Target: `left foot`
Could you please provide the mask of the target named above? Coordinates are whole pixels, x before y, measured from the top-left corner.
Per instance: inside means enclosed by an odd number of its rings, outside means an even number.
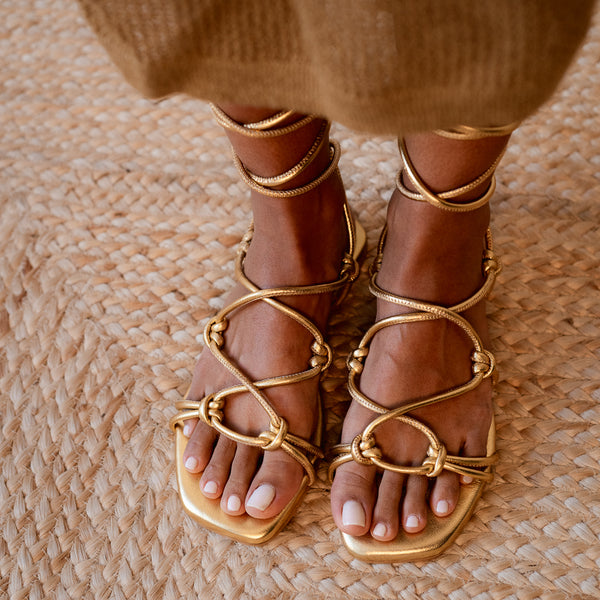
[[[489,208],[485,206],[474,211],[457,213],[441,210],[426,203],[409,200],[396,190],[390,202],[387,224],[388,232],[382,265],[377,278],[380,287],[395,294],[449,307],[470,297],[482,284],[483,241],[489,220]],[[472,343],[460,328],[444,319],[390,326],[377,332],[372,340],[359,381],[359,391],[386,408],[396,408],[450,389],[470,380]],[[430,484],[428,477],[384,471],[380,478],[374,466],[366,466],[350,461],[337,468],[331,491],[332,511],[335,523],[341,531],[354,536],[368,534],[380,541],[393,541],[401,528],[408,533],[418,533],[426,527],[428,509],[440,517],[451,515],[458,501],[461,481],[458,475],[445,470]],[[485,456],[488,433],[493,415],[491,381],[487,379],[472,391],[409,414],[435,432],[450,454],[466,456]],[[374,431],[377,447],[382,450],[384,460],[396,464],[419,466],[425,458],[428,445],[426,437],[411,426],[391,420]],[[377,415],[353,400],[344,421],[341,443],[350,443]],[[486,348],[488,343],[485,303],[482,301],[462,314],[476,330]],[[376,321],[411,310],[378,298]],[[477,198],[481,190],[474,190],[470,196]],[[449,189],[458,185],[447,184],[439,189]]]

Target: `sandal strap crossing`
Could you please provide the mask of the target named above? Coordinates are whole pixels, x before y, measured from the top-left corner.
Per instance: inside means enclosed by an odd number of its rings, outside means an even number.
[[[305,316],[282,302],[284,297],[337,292],[340,296],[358,276],[359,268],[355,255],[356,237],[355,224],[349,208],[345,203],[344,213],[348,236],[348,245],[338,278],[334,281],[318,284],[260,289],[244,273],[244,261],[254,233],[252,224],[241,241],[236,261],[236,276],[248,292],[218,312],[207,324],[204,331],[204,342],[218,361],[237,379],[238,383],[196,401],[185,398],[175,405],[179,412],[172,418],[170,424],[172,429],[182,426],[187,419],[199,419],[233,441],[271,451],[282,449],[298,461],[307,473],[310,485],[315,479],[314,459],[324,457],[320,446],[291,433],[287,421],[277,413],[265,394],[266,389],[301,382],[318,376],[329,367],[332,359],[332,351],[317,326]],[[255,302],[264,302],[291,318],[307,330],[313,338],[311,346],[312,355],[307,368],[298,372],[254,381],[224,352],[225,335],[231,313]],[[228,398],[239,393],[250,393],[269,417],[269,428],[256,436],[241,434],[224,424],[224,408]],[[271,178],[261,178],[263,184],[257,183],[258,177],[248,172],[237,158],[244,179],[251,187],[258,186],[276,197],[288,197],[289,192],[305,193],[302,188],[315,187],[336,169],[339,156],[339,146],[335,144],[329,166],[315,181],[295,190],[273,190],[263,185],[278,185],[295,177],[307,167],[322,144],[328,126],[325,122],[307,155],[294,167],[282,175]],[[253,137],[262,137],[292,132],[314,119],[306,117],[289,126],[273,130],[268,128],[279,124],[293,114],[291,111],[281,112],[258,123],[239,125],[214,105],[213,110],[218,122],[228,128]]]
[[[352,460],[364,465],[371,465],[398,473],[436,477],[443,469],[489,482],[493,476],[488,467],[494,464],[497,460],[495,455],[475,458],[450,455],[434,432],[419,421],[407,415],[415,410],[456,397],[474,389],[485,379],[494,375],[496,364],[493,354],[484,348],[480,337],[467,320],[458,313],[473,306],[490,293],[500,268],[499,263],[491,248],[491,236],[488,230],[483,262],[484,282],[480,289],[463,302],[449,308],[426,302],[396,295],[382,289],[376,282],[378,269],[373,270],[369,290],[376,296],[393,303],[412,309],[412,312],[382,319],[369,328],[354,351],[348,357],[348,389],[352,399],[378,415],[350,444],[338,444],[332,450],[333,459],[330,464],[329,473],[330,479],[341,464]],[[377,332],[390,326],[441,319],[449,320],[464,331],[473,344],[472,361],[472,378],[464,384],[391,410],[380,405],[359,390],[357,379],[362,372],[372,339]],[[416,428],[429,439],[429,448],[425,461],[419,466],[396,465],[382,459],[383,453],[376,445],[374,431],[388,420],[395,420]],[[386,234],[385,230],[380,239],[378,256],[382,252]]]
[[[336,141],[330,141],[330,157],[329,164],[323,172],[307,184],[291,189],[281,190],[272,188],[285,184],[299,175],[311,164],[318,153],[322,145],[329,127],[329,122],[324,119],[314,142],[305,155],[298,163],[279,175],[267,177],[258,175],[250,171],[242,162],[238,155],[233,151],[234,163],[245,183],[252,189],[263,195],[279,198],[292,198],[306,193],[314,189],[336,172],[341,152],[339,145]],[[276,127],[294,115],[294,111],[281,111],[266,119],[252,123],[239,123],[230,117],[216,105],[211,104],[211,109],[218,123],[227,130],[232,131],[247,137],[258,138],[269,138],[281,136],[297,131],[317,119],[316,115],[307,115],[290,124]]]
[[[402,161],[402,166],[398,173],[396,180],[396,186],[404,196],[417,201],[426,201],[438,208],[453,212],[465,212],[475,210],[488,203],[495,190],[496,185],[494,173],[506,150],[502,151],[487,170],[471,182],[451,190],[439,193],[432,192],[420,178],[409,156],[404,138],[399,138],[399,148]],[[474,140],[489,137],[496,137],[509,135],[520,123],[513,123],[505,126],[481,128],[466,126],[459,126],[446,130],[435,130],[436,134],[443,137],[460,140]],[[470,202],[451,202],[452,198],[457,198],[481,185],[489,179],[491,184],[482,196]],[[405,172],[413,184],[417,188],[417,192],[413,192],[404,185],[402,177]]]
[[[493,476],[492,467],[497,461],[496,453],[483,457],[467,457],[450,455],[434,431],[416,419],[407,415],[417,410],[461,395],[476,388],[485,379],[494,377],[497,364],[492,353],[484,348],[481,338],[470,323],[460,314],[475,305],[490,294],[501,266],[493,250],[491,232],[487,229],[482,264],[484,279],[482,286],[471,296],[459,304],[447,307],[394,294],[381,288],[376,281],[381,264],[387,231],[385,227],[378,244],[378,251],[371,268],[370,291],[374,296],[410,309],[411,312],[385,318],[372,325],[364,335],[358,346],[348,357],[348,388],[351,398],[377,415],[372,422],[348,444],[337,444],[332,450],[332,459],[329,466],[329,476],[332,480],[335,470],[341,465],[349,461],[407,475],[420,475],[434,478],[445,470],[486,482],[492,481]],[[388,327],[445,318],[461,329],[473,344],[471,379],[463,384],[391,410],[378,404],[359,390],[357,379],[362,372],[372,339],[376,333]],[[419,193],[414,193],[403,186],[400,172],[397,182],[402,193],[415,200],[426,201],[444,210],[459,211],[474,210],[487,203],[494,189],[493,173],[502,156],[498,157],[490,168],[473,182],[449,192],[437,194],[428,189],[416,172],[408,156],[404,140],[400,140],[400,150],[405,170]],[[383,452],[377,445],[374,433],[377,428],[391,419],[413,427],[427,437],[429,446],[425,460],[418,466],[398,465],[385,460]],[[482,197],[468,203],[453,203],[448,201],[478,186],[491,176],[492,180],[489,188]],[[496,128],[496,135],[505,135],[514,129],[512,125],[507,128]],[[470,130],[463,135],[471,135]]]

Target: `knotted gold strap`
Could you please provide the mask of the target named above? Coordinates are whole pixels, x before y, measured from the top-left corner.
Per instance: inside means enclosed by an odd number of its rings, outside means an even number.
[[[330,462],[329,475],[331,479],[336,468],[352,459],[362,465],[373,465],[383,469],[400,473],[436,477],[444,469],[460,474],[487,481],[491,480],[492,474],[487,468],[496,462],[496,456],[471,458],[449,455],[442,443],[433,431],[417,420],[405,415],[416,410],[463,394],[474,389],[485,379],[493,375],[495,368],[495,357],[483,347],[480,337],[469,323],[458,313],[479,302],[485,292],[491,290],[499,268],[496,258],[488,247],[484,261],[485,282],[478,292],[460,304],[447,308],[394,295],[381,289],[376,282],[376,272],[372,277],[370,287],[372,294],[412,309],[416,312],[389,317],[375,323],[364,335],[357,348],[350,355],[347,362],[349,372],[348,387],[351,397],[363,406],[379,415],[349,444],[339,444],[331,450],[335,458]],[[396,409],[390,410],[376,403],[358,389],[356,379],[362,372],[372,338],[381,329],[395,325],[434,320],[441,318],[450,320],[464,331],[473,343],[472,364],[472,378],[466,383],[427,398],[404,405]],[[385,422],[394,419],[420,430],[430,440],[426,460],[419,466],[396,465],[383,460],[381,451],[376,445],[374,431]]]
[[[443,469],[489,482],[493,476],[488,467],[496,462],[496,456],[471,458],[449,455],[442,443],[433,431],[407,414],[421,408],[456,397],[476,388],[483,380],[493,375],[496,366],[494,356],[485,349],[478,334],[466,319],[459,314],[477,303],[491,291],[500,267],[491,247],[491,236],[488,231],[483,262],[484,282],[480,289],[468,299],[450,308],[395,295],[380,288],[376,283],[377,267],[373,272],[369,288],[375,296],[411,309],[415,312],[385,318],[377,322],[365,333],[358,346],[348,357],[347,365],[349,370],[348,387],[351,398],[378,415],[350,444],[339,444],[332,449],[333,459],[330,464],[329,473],[330,479],[341,464],[353,460],[362,465],[370,465],[399,473],[437,477]],[[471,356],[473,376],[467,383],[391,410],[381,406],[358,390],[356,379],[362,372],[372,338],[378,331],[391,326],[440,319],[447,319],[462,329],[472,342],[474,350]],[[392,419],[416,428],[428,438],[429,446],[426,460],[419,466],[396,465],[383,460],[381,449],[377,447],[374,434],[377,427]],[[380,239],[378,258],[375,265],[379,264],[385,238],[385,230]]]
[[[448,308],[431,303],[396,295],[381,288],[376,280],[382,260],[386,234],[385,228],[379,242],[377,255],[371,269],[370,292],[377,297],[410,309],[412,312],[385,318],[372,325],[362,338],[358,346],[348,357],[348,390],[353,400],[378,415],[369,425],[348,444],[338,444],[332,450],[332,458],[329,468],[330,480],[339,466],[350,461],[408,475],[421,475],[436,478],[444,469],[483,481],[490,481],[493,477],[491,467],[497,460],[496,454],[475,458],[450,455],[436,434],[421,422],[407,415],[415,410],[462,395],[474,389],[486,378],[493,377],[496,365],[494,355],[484,348],[481,339],[470,323],[460,314],[478,303],[490,293],[501,268],[492,246],[491,231],[486,232],[482,266],[484,283],[471,297],[456,305]],[[472,359],[472,378],[463,384],[426,398],[411,402],[392,410],[378,404],[359,390],[356,379],[362,373],[370,342],[376,333],[387,327],[444,318],[462,329],[473,345]],[[374,432],[380,425],[391,420],[395,420],[415,428],[428,438],[429,444],[427,456],[420,466],[397,465],[383,459],[383,453],[376,443]],[[489,189],[483,197],[465,205],[448,203],[442,198],[443,194],[436,194],[429,190],[416,174],[407,156],[405,144],[401,140],[400,147],[405,167],[419,191],[416,200],[424,200],[447,210],[473,210],[486,203],[493,191],[493,179]],[[456,197],[480,184],[492,175],[501,155],[487,172],[467,186],[445,193],[446,198]],[[399,178],[399,186],[403,194],[409,191],[402,186]]]
[[[331,350],[317,327],[305,316],[278,300],[287,296],[329,293],[341,290],[355,279],[358,273],[358,266],[354,257],[354,229],[350,212],[346,205],[345,216],[349,234],[348,248],[339,278],[333,282],[303,286],[289,286],[261,290],[246,277],[243,270],[244,259],[252,237],[252,227],[243,239],[236,263],[236,271],[239,279],[249,292],[218,312],[208,323],[204,331],[205,343],[215,357],[238,379],[239,383],[196,401],[186,399],[175,404],[179,412],[171,420],[171,427],[183,426],[185,419],[198,418],[233,441],[261,448],[266,451],[284,450],[298,461],[308,474],[310,484],[314,481],[315,474],[311,459],[306,456],[323,457],[319,447],[304,439],[290,433],[287,421],[277,414],[264,393],[265,389],[300,382],[317,376],[329,366],[332,356]],[[300,372],[278,376],[253,382],[223,351],[229,315],[236,310],[257,301],[263,301],[290,317],[305,328],[313,336],[312,353],[308,368]],[[245,392],[250,393],[268,415],[270,423],[269,429],[255,437],[236,432],[224,424],[224,405],[229,396]]]
[[[269,388],[292,384],[316,377],[330,365],[332,357],[331,349],[314,323],[309,319],[280,300],[285,297],[314,294],[337,293],[340,297],[358,275],[359,267],[355,257],[356,234],[353,219],[347,204],[344,204],[344,213],[348,234],[348,245],[337,280],[321,284],[260,289],[245,276],[244,262],[253,234],[252,225],[242,240],[236,262],[236,276],[248,292],[217,313],[207,324],[204,331],[204,342],[215,357],[240,382],[196,401],[187,398],[175,404],[179,412],[171,419],[171,428],[182,427],[187,419],[199,419],[234,442],[257,447],[265,451],[283,450],[297,460],[306,471],[310,485],[315,477],[314,458],[323,456],[321,449],[311,442],[291,433],[287,421],[276,412],[264,392]],[[223,350],[230,314],[243,307],[259,301],[265,302],[295,321],[307,330],[313,338],[311,346],[312,355],[306,370],[255,381],[248,377]],[[298,175],[311,163],[322,144],[329,124],[324,122],[314,143],[301,161],[283,174],[268,178],[260,177],[248,171],[235,156],[236,162],[246,183],[255,189],[276,197],[286,197],[299,195],[317,186],[335,171],[339,157],[339,146],[333,143],[330,163],[323,173],[307,185],[291,190],[275,190],[266,186],[276,186],[289,181]],[[256,436],[246,435],[233,430],[224,423],[224,408],[228,398],[239,393],[250,393],[269,417],[269,428]],[[258,123],[238,124],[217,107],[213,106],[213,111],[219,123],[227,128],[252,137],[269,137],[292,132],[313,120],[312,116],[303,118],[291,125],[269,130],[284,121],[293,113],[289,111],[279,113]]]

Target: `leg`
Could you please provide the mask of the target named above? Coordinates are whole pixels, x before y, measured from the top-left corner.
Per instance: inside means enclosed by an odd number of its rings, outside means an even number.
[[[471,296],[482,284],[483,243],[490,218],[487,204],[466,212],[453,212],[410,199],[396,189],[389,204],[385,250],[377,281],[378,286],[397,295],[450,307]],[[411,403],[469,381],[472,344],[461,328],[444,318],[382,328],[374,337],[360,377],[360,391],[383,407],[390,409]],[[458,501],[460,490],[458,474],[444,470],[436,478],[430,491],[427,477],[385,471],[379,481],[375,467],[350,461],[338,466],[332,488],[332,509],[336,525],[344,532],[353,536],[370,535],[378,541],[392,541],[401,529],[410,533],[420,532],[426,527],[428,507],[436,515],[442,517],[452,513]],[[431,133],[407,136],[406,148],[415,169],[426,186],[434,192],[457,188],[484,174],[501,154],[509,136],[492,137],[469,141],[450,139]],[[491,383],[487,378],[474,389],[445,401],[420,408],[410,414],[436,432],[450,455],[485,456],[487,436],[492,418]],[[412,427],[390,419],[375,431],[376,443],[390,463],[417,466],[424,461],[428,444],[425,436]],[[349,443],[375,416],[372,411],[357,402],[352,402],[344,423],[341,443]],[[484,302],[480,301],[462,314],[488,346]],[[409,308],[377,298],[377,320],[415,311]],[[489,178],[483,178],[479,183],[453,199],[453,203],[472,202],[483,195],[490,186]],[[408,179],[405,183],[411,192],[417,190]]]
[[[344,193],[338,171],[334,170],[315,187],[292,197],[285,197],[285,190],[297,190],[327,172],[332,159],[328,142],[328,126],[320,119],[314,119],[284,135],[256,136],[229,127],[227,133],[244,171],[257,179],[268,178],[287,171],[308,156],[307,167],[267,187],[253,185],[251,196],[253,215],[253,233],[239,276],[249,278],[230,293],[226,304],[237,302],[254,290],[284,286],[302,286],[337,281],[348,244]],[[258,519],[269,519],[280,513],[297,492],[305,474],[303,466],[281,447],[265,453],[258,447],[244,444],[196,419],[178,417],[174,422],[188,439],[182,459],[188,472],[197,475],[197,484],[206,498],[219,500],[222,513],[235,516],[246,513]],[[312,336],[306,328],[267,301],[246,302],[228,315],[226,334],[220,335],[224,343],[222,352],[251,382],[310,370]],[[289,433],[308,441],[315,438],[319,419],[318,376],[257,391],[252,385],[248,389],[264,395],[269,404],[289,425]],[[246,436],[255,436],[268,431],[273,422],[253,394],[239,391],[225,397],[222,421],[228,429]],[[195,369],[188,400],[196,403],[227,387],[239,384],[240,378],[220,364],[209,347],[203,350]],[[274,298],[309,319],[321,330],[325,326],[332,302],[332,293],[314,293]],[[274,111],[237,106],[225,106],[227,114],[238,122],[254,122],[271,116]],[[290,114],[276,124],[279,129],[302,122],[303,116]]]

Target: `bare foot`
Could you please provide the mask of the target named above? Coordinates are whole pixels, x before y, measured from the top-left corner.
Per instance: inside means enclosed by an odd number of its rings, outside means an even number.
[[[483,282],[481,266],[484,236],[489,218],[488,207],[465,213],[450,213],[420,202],[408,200],[396,191],[390,203],[388,214],[388,234],[382,266],[377,281],[379,286],[395,294],[448,306],[461,302],[473,294]],[[467,382],[471,377],[472,344],[461,329],[443,318],[434,321],[397,325],[380,330],[373,339],[359,383],[361,392],[385,408],[396,408]],[[430,490],[428,477],[406,475],[385,471],[379,479],[375,467],[360,465],[352,461],[340,466],[336,472],[331,494],[333,518],[340,530],[356,537],[369,533],[378,541],[393,540],[401,527],[408,533],[420,532],[426,526],[428,508],[441,518],[452,513],[458,501],[461,486],[458,475],[444,470],[435,480]],[[492,417],[491,384],[487,379],[473,391],[411,413],[436,433],[451,455],[485,456],[487,436]],[[410,426],[394,421],[389,421],[375,431],[376,444],[384,452],[384,459],[392,463],[417,466],[425,460],[428,443],[424,435]],[[375,418],[374,413],[353,400],[344,422],[341,443],[348,443]],[[487,331],[484,301],[463,313],[487,345]],[[376,320],[410,311],[378,298]]]
[[[343,254],[347,246],[347,233],[342,211],[344,194],[339,175],[333,175],[315,190],[296,198],[288,199],[259,197],[253,192],[254,234],[244,265],[246,276],[259,288],[332,282],[338,279]],[[235,442],[201,422],[188,420],[183,429],[189,440],[184,455],[184,465],[189,472],[200,474],[199,485],[206,498],[220,499],[221,510],[230,515],[248,514],[257,518],[270,518],[280,513],[297,491],[305,473],[301,465],[282,449],[263,453],[260,449]],[[308,368],[313,338],[303,326],[260,300],[233,312],[225,336],[224,352],[253,380],[300,372]],[[267,389],[266,396],[278,414],[288,422],[291,433],[311,442],[314,437],[319,413],[318,376],[306,381]],[[227,397],[224,409],[226,426],[237,432],[255,436],[270,428],[268,415],[250,394],[242,393]],[[189,399],[195,400],[238,382],[205,347],[195,368]],[[282,301],[310,319],[323,331],[326,324],[332,300],[331,294],[286,297]],[[248,292],[240,284],[229,295],[226,304]]]

